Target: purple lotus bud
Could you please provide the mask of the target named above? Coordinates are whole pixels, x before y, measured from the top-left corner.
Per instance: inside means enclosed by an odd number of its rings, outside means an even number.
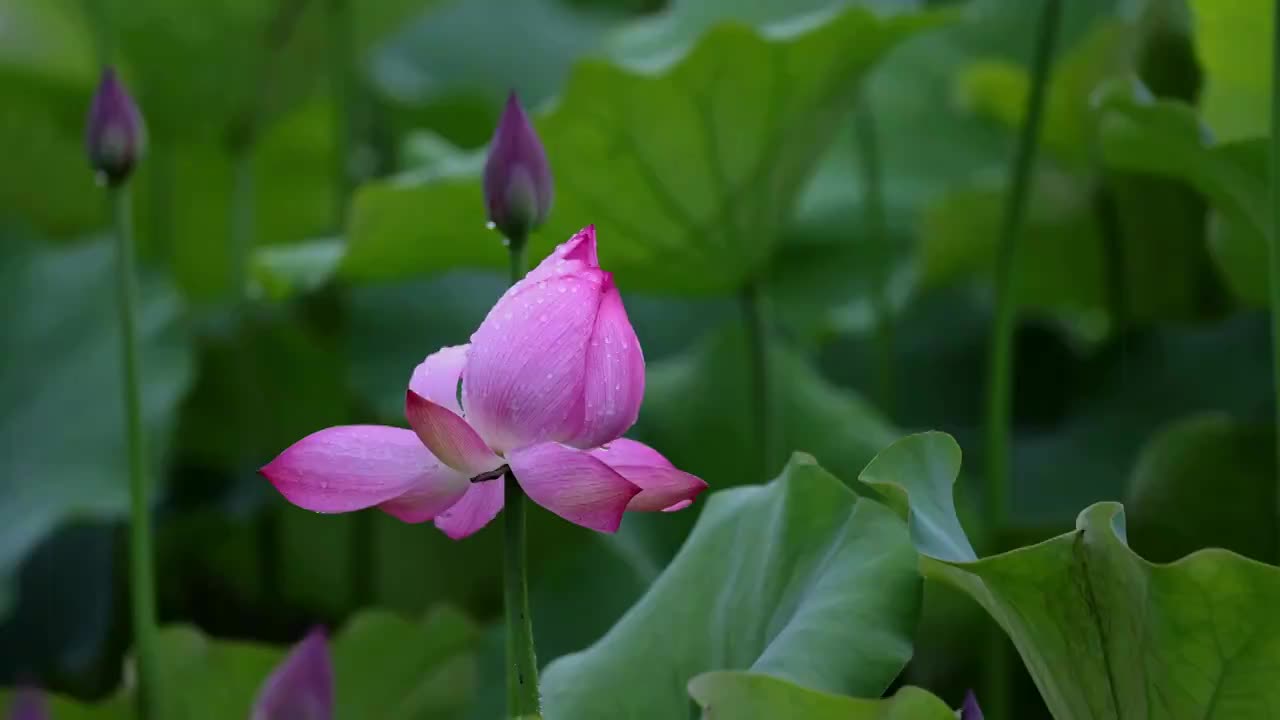
[[[967,691],[962,705],[958,713],[959,720],[983,720],[983,713],[979,705],[974,692],[971,690]]]
[[[21,687],[13,694],[8,716],[10,720],[48,720],[49,716],[46,706],[44,697],[41,691],[33,687]]]
[[[104,72],[88,113],[86,124],[86,145],[91,167],[102,175],[110,185],[117,185],[126,180],[145,151],[146,131],[143,119],[135,103],[117,77],[113,69],[108,67]]]
[[[322,628],[316,628],[311,631],[268,676],[260,690],[253,707],[250,720],[330,720],[333,716],[333,671],[326,637]]]
[[[490,146],[484,174],[484,193],[489,220],[510,240],[518,243],[546,220],[553,200],[553,180],[543,146],[513,91],[509,96]]]

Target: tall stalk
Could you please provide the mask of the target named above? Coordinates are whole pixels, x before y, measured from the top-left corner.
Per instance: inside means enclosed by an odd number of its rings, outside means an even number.
[[[137,659],[140,716],[145,720],[159,720],[158,635],[155,599],[154,556],[151,529],[146,444],[141,406],[140,365],[136,327],[137,309],[137,291],[134,273],[134,249],[130,193],[126,184],[111,189],[116,243],[117,275],[117,300],[121,334],[121,362],[128,454],[130,501],[130,593]]]
[[[1280,474],[1280,0],[1276,1],[1273,12],[1272,104],[1270,124],[1270,197],[1272,214],[1269,250],[1269,268],[1270,304],[1272,324],[1273,385],[1276,419],[1276,434],[1277,470]],[[1280,514],[1280,475],[1277,479],[1277,513]]]
[[[538,671],[528,598],[526,531],[524,502],[525,495],[513,472],[507,470],[504,479],[504,601],[506,636],[508,716],[518,720],[534,720],[541,717],[538,684]],[[509,239],[511,284],[518,282],[524,275],[524,239]]]
[[[1031,68],[1031,87],[1012,165],[1010,186],[998,246],[995,269],[995,317],[988,360],[986,431],[987,466],[985,496],[987,525],[997,531],[1007,525],[1011,503],[1010,484],[1010,440],[1012,408],[1011,390],[1013,378],[1013,338],[1017,311],[1014,280],[1017,246],[1023,227],[1035,163],[1052,58],[1062,16],[1062,0],[1043,0]],[[997,720],[1008,718],[1010,660],[1007,640],[997,631],[989,641],[989,655],[984,667],[986,678],[983,702],[989,716]]]

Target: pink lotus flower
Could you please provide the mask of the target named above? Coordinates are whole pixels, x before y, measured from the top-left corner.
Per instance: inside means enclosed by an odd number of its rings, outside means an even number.
[[[466,346],[441,348],[413,371],[406,397],[406,416],[412,430],[380,426],[341,426],[318,431],[290,447],[261,471],[289,501],[302,508],[329,513],[377,507],[406,522],[433,520],[440,529],[455,539],[474,533],[495,517],[503,505],[502,474],[510,468],[525,493],[535,502],[569,521],[603,532],[616,532],[624,511],[672,511],[687,507],[707,483],[679,470],[655,450],[633,440],[619,439],[636,421],[644,390],[644,358],[611,275],[599,267],[594,227],[587,227],[563,244],[502,296]]]

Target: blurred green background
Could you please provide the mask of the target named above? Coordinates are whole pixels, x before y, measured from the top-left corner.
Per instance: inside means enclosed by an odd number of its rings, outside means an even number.
[[[602,263],[616,274],[650,367],[646,402],[634,434],[718,488],[773,478],[792,450],[805,450],[846,481],[895,437],[929,427],[953,433],[966,453],[960,512],[985,553],[1062,533],[1082,507],[1101,499],[1128,500],[1130,544],[1154,561],[1213,544],[1274,562],[1275,493],[1264,266],[1270,9],[1262,0],[1068,0],[1018,265],[1012,518],[996,527],[979,508],[985,369],[992,315],[991,271],[1040,2],[1014,0],[948,2],[784,0],[0,0],[0,607],[0,686],[26,679],[90,700],[113,692],[130,642],[123,523],[127,494],[107,201],[84,160],[82,122],[103,62],[116,64],[149,123],[150,151],[132,182],[142,258],[145,407],[154,452],[160,617],[220,637],[286,644],[317,622],[339,627],[359,608],[377,606],[413,619],[434,608],[468,629],[479,664],[451,684],[439,717],[495,717],[501,704],[500,541],[493,526],[462,543],[374,512],[324,518],[287,505],[255,471],[283,448],[320,427],[351,422],[401,423],[403,388],[414,365],[439,346],[463,343],[505,286],[503,246],[486,225],[478,174],[506,91],[519,90],[546,145],[558,189],[550,221],[531,242],[536,257],[586,223],[597,224]],[[541,661],[585,647],[607,630],[667,563],[696,519],[698,507],[676,516],[628,518],[618,537],[598,536],[537,511],[531,516],[534,608]],[[914,657],[903,678],[957,704],[965,688],[980,686],[984,616],[970,600],[929,584]],[[755,444],[739,296],[750,291],[764,298],[778,449]],[[1017,669],[1015,718],[1047,715],[1033,685]]]

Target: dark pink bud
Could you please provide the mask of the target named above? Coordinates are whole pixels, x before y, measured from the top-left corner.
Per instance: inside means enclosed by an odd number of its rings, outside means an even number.
[[[264,682],[252,709],[251,720],[330,720],[333,716],[333,670],[326,637],[322,629],[316,628],[297,644]]]
[[[143,119],[135,103],[117,77],[113,69],[108,67],[103,72],[102,78],[91,104],[86,121],[86,146],[91,167],[102,175],[110,185],[117,185],[126,180],[145,151],[146,133]]]
[[[546,220],[553,200],[553,180],[543,146],[513,91],[509,97],[490,146],[484,174],[484,192],[489,220],[510,239],[519,242]]]
[[[969,689],[966,693],[959,715],[960,720],[983,720],[983,713],[980,707],[973,691]]]
[[[21,687],[14,693],[8,716],[11,720],[48,720],[49,716],[43,695],[40,690],[32,687]]]

